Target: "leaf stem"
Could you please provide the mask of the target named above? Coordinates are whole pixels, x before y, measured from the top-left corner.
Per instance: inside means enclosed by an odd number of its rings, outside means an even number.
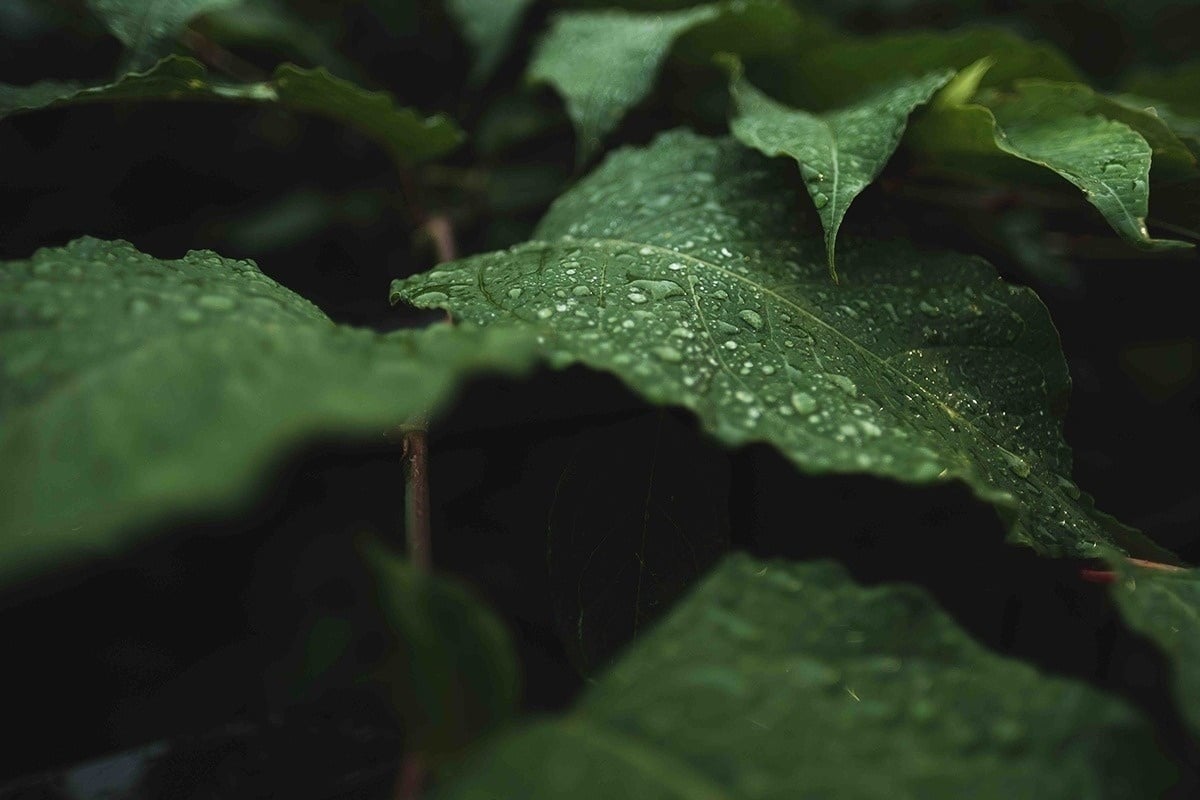
[[[405,467],[405,512],[406,520],[405,531],[408,555],[414,566],[423,571],[429,571],[432,565],[429,486],[428,473],[428,441],[424,422],[420,427],[407,430],[404,435],[403,448]]]

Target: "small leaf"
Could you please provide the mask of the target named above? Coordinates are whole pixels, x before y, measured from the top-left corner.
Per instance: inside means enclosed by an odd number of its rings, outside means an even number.
[[[435,407],[466,374],[478,370],[519,371],[531,358],[529,343],[517,334],[443,328],[383,335],[333,324],[319,309],[263,275],[255,265],[196,250],[178,261],[161,261],[140,253],[126,243],[81,239],[65,247],[40,250],[29,260],[0,263],[0,483],[0,581],[25,578],[63,562],[112,553],[132,544],[151,527],[179,514],[223,512],[250,497],[260,476],[281,454],[317,436],[377,435]]]
[[[387,653],[373,669],[374,681],[381,686],[404,725],[407,747],[425,754],[450,754],[464,747],[512,714],[519,698],[519,675],[516,655],[502,622],[462,586],[419,570],[374,540],[369,539],[363,553],[372,578],[388,641]]]
[[[168,53],[190,20],[205,13],[238,5],[243,0],[88,0],[89,7],[104,23],[111,33],[123,43],[129,52],[129,70],[145,70]]]
[[[599,148],[601,139],[614,129],[626,112],[648,95],[671,46],[679,35],[698,24],[715,19],[719,14],[718,5],[710,4],[690,9],[659,14],[645,14],[617,11],[561,13],[554,17],[551,29],[539,44],[529,68],[529,79],[553,85],[566,101],[568,114],[577,128],[580,160],[584,161]]]
[[[1151,148],[1145,137],[1125,122],[1102,115],[1103,110],[1150,129],[1153,119],[1136,120],[1134,110],[1121,108],[1075,84],[1040,81],[1018,82],[1013,92],[974,92],[962,85],[977,81],[982,71],[976,66],[962,72],[945,90],[956,98],[975,95],[975,102],[938,101],[913,128],[912,145],[942,165],[969,171],[981,163],[1003,161],[1010,157],[1049,170],[1075,185],[1123,239],[1146,250],[1165,250],[1191,246],[1185,242],[1150,238],[1145,222],[1149,206]],[[1175,156],[1185,159],[1189,156],[1176,151]]]
[[[464,36],[476,51],[476,58],[472,71],[472,79],[479,83],[488,78],[507,51],[531,0],[446,0],[447,9],[456,20]]]
[[[740,141],[770,156],[784,155],[793,158],[798,164],[823,226],[830,273],[836,282],[835,246],[838,230],[852,200],[877,177],[900,142],[910,114],[950,80],[954,73],[948,70],[930,74],[873,92],[870,96],[844,108],[821,114],[815,114],[781,105],[762,94],[742,76],[740,66],[734,63],[731,87],[737,113],[729,127]]]
[[[487,798],[898,798],[1115,798],[1159,796],[1177,776],[1156,745],[1152,728],[1126,703],[1079,682],[1044,675],[1024,663],[992,654],[968,637],[923,591],[908,586],[860,587],[832,562],[792,564],[731,556],[586,692],[571,713],[497,738],[454,774],[435,796],[441,800],[483,800]]]
[[[24,87],[0,84],[0,118],[19,113],[82,103],[142,100],[205,101],[275,104],[294,110],[328,117],[354,127],[383,146],[398,163],[408,165],[435,158],[457,147],[464,135],[452,121],[440,115],[424,119],[412,109],[397,106],[390,94],[365,90],[330,74],[324,68],[306,69],[286,64],[277,68],[270,81],[246,84],[230,83],[210,74],[198,61],[172,55],[145,72],[127,74],[112,83],[87,87],[75,83],[43,82]]]
[[[904,242],[848,240],[841,250],[842,287],[830,285],[822,240],[811,235],[793,187],[792,168],[730,142],[673,131],[643,150],[623,150],[554,203],[530,242],[504,252],[480,255],[393,284],[393,299],[451,309],[460,320],[527,328],[544,338],[546,355],[557,365],[578,362],[612,372],[652,402],[681,405],[695,412],[707,429],[728,445],[766,441],[810,473],[863,472],[915,483],[960,479],[1002,510],[1017,539],[1047,553],[1093,555],[1095,542],[1114,541],[1139,552],[1157,549],[1094,508],[1070,480],[1071,462],[1058,415],[1069,388],[1067,368],[1047,312],[1032,292],[1003,284],[989,265],[974,258],[921,251]]]
[[[1152,640],[1163,652],[1173,671],[1173,690],[1184,719],[1195,736],[1200,739],[1200,657],[1200,570],[1165,571],[1140,568],[1119,557],[1111,557],[1118,576],[1112,587],[1112,593],[1124,619],[1132,628]]]
[[[599,147],[601,141],[630,109],[647,97],[668,54],[677,40],[689,61],[706,63],[720,50],[747,56],[771,53],[782,56],[828,35],[825,26],[799,15],[791,6],[778,0],[733,0],[726,2],[705,4],[682,10],[657,12],[607,11],[559,13],[537,49],[528,71],[530,79],[552,85],[566,101],[567,111],[577,129],[579,162],[585,162]]]

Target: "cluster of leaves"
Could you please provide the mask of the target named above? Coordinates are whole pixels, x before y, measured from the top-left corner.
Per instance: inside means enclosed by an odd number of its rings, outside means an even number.
[[[773,446],[804,473],[862,473],[914,484],[960,481],[1000,513],[1016,542],[1051,557],[1103,558],[1118,575],[1112,589],[1129,625],[1156,641],[1172,664],[1180,714],[1200,737],[1200,573],[1109,516],[1075,485],[1060,417],[1070,378],[1049,314],[1032,291],[1007,284],[982,259],[921,248],[847,212],[894,158],[957,185],[1002,185],[1046,195],[1108,223],[1115,246],[1175,256],[1200,239],[1198,69],[1136,75],[1119,92],[1093,90],[1057,51],[1000,29],[856,36],[781,0],[728,0],[698,4],[621,3],[619,8],[557,9],[536,36],[525,74],[561,95],[582,172],[674,69],[693,75],[684,128],[614,152],[559,196],[526,242],[396,280],[391,301],[451,312],[455,324],[381,334],[340,324],[248,263],[201,251],[162,261],[125,244],[84,238],[0,267],[0,579],[23,582],[75,561],[118,554],[171,517],[244,503],[267,466],[291,445],[318,435],[358,436],[423,426],[471,375],[579,365],[612,374],[648,402],[687,409],[719,443]],[[781,796],[1147,796],[1172,781],[1149,724],[1123,701],[983,651],[922,593],[905,587],[862,589],[834,564],[762,562],[731,555],[598,680],[567,717],[509,730],[463,761],[460,749],[511,712],[515,667],[499,626],[471,597],[371,546],[365,549],[401,660],[388,676],[413,747],[447,760],[439,797],[555,797],[587,787],[604,796],[766,797]],[[128,49],[115,79],[0,87],[0,117],[90,102],[176,101],[261,104],[332,118],[380,144],[407,180],[456,149],[465,135],[447,116],[426,117],[348,79],[336,60],[278,65],[269,78],[246,80],[174,50],[184,35],[234,36],[255,21],[304,50],[289,14],[268,2],[91,0],[90,9]],[[529,0],[446,0],[476,56],[468,81],[484,86],[519,44]],[[482,150],[543,133],[532,89],[477,126]]]

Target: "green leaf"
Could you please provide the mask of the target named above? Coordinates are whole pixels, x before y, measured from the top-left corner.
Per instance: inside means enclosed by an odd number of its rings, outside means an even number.
[[[514,372],[530,360],[530,348],[519,335],[443,328],[383,335],[333,324],[319,309],[263,275],[256,266],[197,250],[177,261],[161,261],[140,253],[127,243],[81,239],[63,248],[43,249],[26,261],[0,262],[0,481],[0,581],[26,577],[65,561],[112,553],[135,542],[149,528],[179,514],[222,512],[249,498],[264,470],[285,452],[317,436],[379,435],[430,409],[448,396],[464,374],[482,369]]]
[[[580,161],[584,161],[598,149],[602,138],[614,128],[627,111],[647,96],[674,40],[690,28],[719,16],[718,6],[710,4],[686,10],[656,14],[644,14],[616,11],[561,13],[554,17],[551,29],[539,44],[529,68],[529,79],[552,85],[566,100],[568,114],[577,128]]]
[[[599,147],[601,141],[631,108],[647,97],[674,43],[686,34],[691,45],[684,47],[692,60],[708,61],[717,50],[749,55],[784,50],[805,44],[811,35],[824,35],[824,28],[815,34],[806,30],[812,26],[787,5],[777,0],[752,0],[748,2],[709,3],[682,10],[646,13],[609,10],[557,14],[547,35],[541,40],[529,68],[529,79],[552,85],[566,101],[568,115],[577,128],[579,161],[586,161]]]
[[[1151,238],[1146,227],[1150,186],[1151,147],[1146,138],[1126,122],[1101,115],[1106,112],[1151,129],[1155,122],[1149,115],[1122,108],[1080,85],[1041,81],[1018,82],[1012,92],[989,91],[977,95],[977,102],[957,102],[978,94],[973,90],[987,64],[982,62],[960,73],[933,105],[931,112],[912,126],[911,144],[943,167],[973,172],[988,168],[1002,170],[1010,157],[1055,173],[1079,188],[1115,231],[1129,243],[1147,250],[1164,250],[1191,246],[1185,242]],[[1172,136],[1158,126],[1152,135]],[[1172,155],[1186,160],[1189,156],[1180,151]]]
[[[860,587],[833,563],[792,564],[732,556],[588,691],[570,713],[494,739],[435,795],[440,800],[481,800],[499,797],[746,798],[836,797],[841,798],[1116,798],[1157,796],[1174,780],[1174,770],[1156,748],[1151,727],[1125,703],[1078,682],[1044,675],[1024,663],[994,655],[973,641],[921,590],[908,586]]]
[[[1081,75],[1057,50],[1042,43],[1028,41],[1004,29],[979,27],[954,31],[918,32],[866,37],[839,37],[795,53],[793,58],[779,61],[776,71],[776,82],[762,87],[791,105],[820,110],[842,106],[848,97],[860,97],[878,88],[882,80],[913,79],[941,69],[963,69],[986,57],[994,62],[991,69],[981,77],[983,87],[1005,87],[1022,78],[1042,78],[1059,81],[1079,81]]]
[[[472,71],[472,79],[479,83],[488,78],[507,51],[531,0],[446,0],[447,9],[458,23],[463,35],[476,51],[476,58]]]
[[[144,100],[207,101],[276,104],[286,108],[328,117],[353,127],[382,145],[399,164],[408,165],[439,157],[458,146],[464,136],[458,127],[444,115],[424,118],[411,109],[397,106],[390,94],[365,90],[330,74],[323,68],[305,69],[285,64],[277,68],[270,81],[246,84],[230,83],[210,74],[198,61],[172,55],[145,72],[127,74],[112,83],[87,87],[74,83],[49,81],[22,87],[0,84],[0,118],[19,113],[82,103]]]
[[[123,43],[128,51],[130,70],[147,69],[157,60],[167,54],[191,19],[205,13],[238,5],[242,0],[88,0],[88,6],[104,23],[111,33]]]
[[[1200,662],[1200,569],[1172,572],[1138,567],[1121,558],[1110,558],[1119,578],[1112,586],[1112,594],[1125,620],[1132,628],[1148,637],[1163,651],[1173,671],[1173,690],[1184,719],[1195,736],[1200,739]]]
[[[1095,542],[1114,541],[1139,552],[1156,548],[1095,509],[1070,480],[1070,452],[1062,440],[1060,415],[1070,385],[1067,369],[1047,312],[1033,292],[1003,284],[989,265],[975,258],[921,251],[904,242],[843,240],[840,288],[829,284],[822,240],[809,232],[816,223],[798,206],[792,168],[730,142],[672,131],[644,150],[622,150],[555,203],[530,242],[507,251],[473,257],[393,284],[393,300],[451,309],[461,320],[531,329],[544,339],[544,349],[557,364],[577,362],[612,372],[651,401],[685,406],[724,443],[770,442],[806,472],[864,472],[915,483],[960,479],[1004,512],[1017,539],[1047,553],[1092,554]]]
[[[852,200],[877,177],[900,142],[910,114],[926,102],[953,77],[953,71],[941,71],[881,89],[852,105],[827,113],[815,114],[785,106],[762,94],[742,76],[740,65],[734,64],[731,89],[737,113],[730,123],[731,131],[740,141],[770,156],[788,156],[798,163],[823,226],[830,273],[836,282],[835,246],[838,230]]]
[[[369,540],[363,554],[371,574],[389,645],[385,656],[372,670],[375,682],[382,687],[404,725],[407,747],[425,754],[446,754],[461,749],[512,714],[519,698],[519,663],[503,623],[463,587],[416,568],[374,540]]]

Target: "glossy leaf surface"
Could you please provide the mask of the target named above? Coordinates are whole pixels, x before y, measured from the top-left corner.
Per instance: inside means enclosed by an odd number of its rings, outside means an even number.
[[[1042,675],[1027,665],[989,653],[963,633],[922,591],[905,586],[860,587],[833,563],[792,564],[732,556],[587,691],[572,713],[494,740],[435,796],[443,800],[479,800],[498,797],[751,798],[956,798],[1118,798],[1158,795],[1173,777],[1144,722],[1126,704],[1077,682]]]
[[[410,164],[438,157],[457,147],[464,135],[452,121],[442,115],[425,118],[409,108],[399,107],[388,93],[368,91],[336,77],[323,68],[305,69],[286,64],[278,67],[270,81],[245,84],[231,83],[212,75],[194,59],[171,56],[144,72],[126,74],[113,83],[89,87],[69,82],[47,81],[23,87],[0,84],[0,118],[14,114],[79,103],[154,100],[239,102],[273,104],[294,110],[325,116],[353,127],[382,145],[399,164]]]
[[[954,254],[924,252],[898,241],[847,241],[839,258],[842,286],[831,285],[816,221],[800,209],[791,165],[767,159],[734,143],[673,131],[643,150],[623,150],[556,202],[535,233],[538,240],[505,251],[470,258],[393,284],[393,299],[449,309],[464,321],[515,326],[538,333],[549,356],[560,364],[578,362],[613,372],[651,401],[681,405],[695,412],[709,431],[726,443],[769,442],[808,472],[864,472],[915,483],[961,479],[1010,517],[1017,538],[1047,553],[1089,554],[1097,541],[1114,541],[1140,552],[1151,546],[1096,510],[1070,479],[1071,463],[1058,416],[1069,387],[1067,368],[1045,309],[1032,292],[1004,284],[984,261]]]
[[[874,92],[868,97],[845,108],[819,114],[791,108],[776,102],[759,91],[742,76],[737,67],[731,87],[737,114],[730,123],[731,131],[740,141],[770,156],[788,156],[798,163],[825,232],[825,241],[831,275],[836,279],[835,248],[838,230],[853,199],[877,177],[897,147],[913,110],[924,103],[954,75],[949,71],[936,72]]]
[[[378,436],[435,407],[466,373],[479,369],[516,371],[532,354],[520,335],[443,328],[383,335],[333,324],[320,310],[261,273],[253,263],[224,259],[208,251],[194,251],[176,262],[153,259],[125,243],[82,239],[65,247],[40,250],[28,261],[0,262],[0,485],[0,579],[19,578],[67,561],[112,553],[134,542],[148,527],[178,514],[219,512],[249,497],[264,469],[285,452],[317,436]]]

